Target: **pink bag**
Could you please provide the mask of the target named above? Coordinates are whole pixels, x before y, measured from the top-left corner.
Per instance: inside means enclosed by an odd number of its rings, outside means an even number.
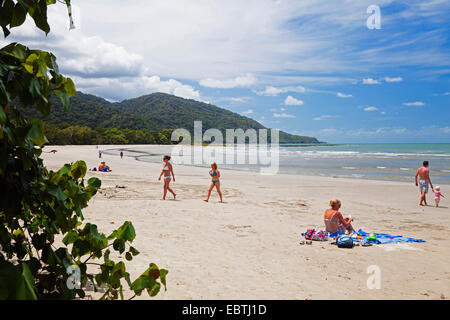
[[[328,241],[328,233],[325,231],[321,231],[323,230],[316,232],[313,234],[311,239],[313,240],[320,241]]]
[[[316,233],[315,229],[307,229],[306,233],[305,234],[305,239],[308,240],[312,240],[313,235]]]

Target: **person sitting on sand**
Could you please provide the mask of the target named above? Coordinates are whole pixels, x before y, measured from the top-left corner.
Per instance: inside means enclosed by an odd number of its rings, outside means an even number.
[[[103,172],[110,172],[112,171],[109,166],[108,167],[104,161],[102,162],[101,162],[98,168],[98,171]]]
[[[429,185],[431,188],[433,192],[434,190],[429,175],[429,163],[428,161],[424,161],[422,167],[418,169],[418,170],[415,176],[415,185],[419,187],[421,195],[420,200],[419,206],[423,206],[423,205],[427,206],[426,195],[428,193]],[[420,177],[419,182],[418,181],[418,176]]]
[[[331,208],[326,210],[324,214],[324,220],[326,231],[330,233],[345,234],[345,230],[349,233],[354,232],[351,222],[354,220],[350,217],[344,218],[342,214],[339,211],[341,204],[341,200],[330,200],[329,204]]]
[[[158,179],[159,182],[164,174],[163,199],[162,197],[161,200],[165,200],[167,192],[168,191],[172,193],[174,198],[175,199],[176,199],[176,195],[170,187],[170,183],[173,176],[173,180],[175,183],[175,178],[172,165],[169,161],[171,157],[167,155],[163,157],[163,168]]]
[[[208,191],[207,198],[203,201],[208,202],[211,194],[212,190],[215,186],[220,198],[220,203],[222,203],[222,194],[220,188],[220,172],[218,171],[218,167],[216,163],[214,161],[211,165],[211,169],[209,172],[210,177],[211,175],[212,180],[209,188]]]

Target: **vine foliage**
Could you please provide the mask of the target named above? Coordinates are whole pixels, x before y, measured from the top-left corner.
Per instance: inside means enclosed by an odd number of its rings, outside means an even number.
[[[85,298],[88,283],[96,291],[102,291],[102,299],[124,299],[124,292],[131,289],[131,298],[146,292],[151,296],[157,295],[163,285],[165,289],[167,270],[161,269],[153,263],[138,277],[132,281],[123,261],[114,261],[111,256],[124,255],[127,261],[131,261],[140,252],[131,245],[136,236],[132,223],[128,221],[107,236],[99,231],[96,225],[84,222],[82,211],[101,186],[101,182],[98,178],[85,179],[86,165],[83,161],[67,164],[57,171],[48,170],[40,157],[43,147],[47,142],[44,124],[41,120],[26,118],[21,110],[34,107],[45,117],[51,114],[50,96],[56,95],[66,110],[70,107],[70,98],[76,91],[73,81],[60,74],[55,57],[52,53],[40,50],[32,50],[19,43],[12,43],[0,49],[0,299],[66,299]],[[2,0],[0,4],[0,25],[6,38],[10,33],[10,29],[22,25],[28,15],[33,19],[36,26],[47,34],[50,30],[47,20],[47,6],[57,2],[49,0]],[[70,0],[64,0],[65,5],[70,6]]]

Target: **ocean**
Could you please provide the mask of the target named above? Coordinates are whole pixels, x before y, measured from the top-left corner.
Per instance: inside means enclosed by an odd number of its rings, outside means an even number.
[[[450,184],[450,143],[436,144],[399,144],[347,144],[325,145],[280,145],[279,152],[279,173],[286,174],[299,174],[341,177],[360,179],[388,180],[408,182],[413,182],[417,168],[421,166],[424,160],[428,160],[430,164],[431,179],[434,185],[445,184]],[[173,146],[142,146],[129,148],[125,146],[120,149],[104,150],[109,154],[117,154],[122,150],[126,156],[132,156],[141,161],[161,162],[163,154],[170,154]],[[221,168],[229,168],[237,170],[259,171],[260,165],[240,164],[221,164]],[[248,148],[239,145],[236,150],[248,156]],[[210,162],[205,162],[202,166],[208,167]]]

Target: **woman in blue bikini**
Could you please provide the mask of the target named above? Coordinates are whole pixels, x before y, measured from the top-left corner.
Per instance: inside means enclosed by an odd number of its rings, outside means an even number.
[[[163,175],[164,177],[163,198],[160,200],[165,200],[167,192],[168,191],[172,193],[174,198],[175,199],[176,199],[176,195],[170,187],[170,183],[172,178],[175,183],[175,178],[172,165],[169,161],[171,157],[166,155],[163,159],[164,163],[163,164],[163,168],[158,179],[159,181]]]
[[[217,164],[214,161],[211,165],[211,169],[209,172],[210,175],[212,179],[210,186],[208,190],[207,198],[203,201],[208,202],[213,188],[216,187],[216,189],[220,198],[220,201],[218,202],[222,203],[222,194],[220,188],[220,173],[218,170]]]

